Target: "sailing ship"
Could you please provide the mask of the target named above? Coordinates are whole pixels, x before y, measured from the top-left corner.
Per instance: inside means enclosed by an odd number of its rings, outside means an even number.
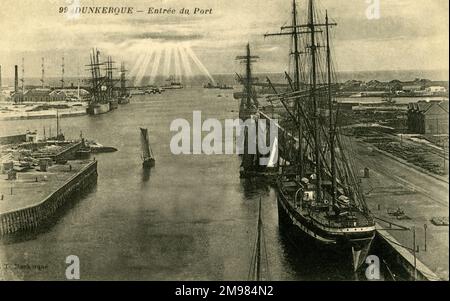
[[[292,52],[294,67],[294,81],[286,74],[292,91],[285,93],[278,93],[271,99],[281,102],[286,111],[284,123],[280,128],[284,131],[279,140],[281,173],[277,181],[277,201],[280,225],[286,226],[294,241],[306,243],[310,247],[333,254],[339,254],[339,258],[348,258],[356,272],[366,258],[375,233],[375,224],[367,206],[357,178],[353,171],[352,156],[348,156],[349,149],[342,147],[352,144],[340,135],[337,123],[338,115],[337,104],[334,100],[333,81],[335,73],[331,59],[330,28],[338,24],[330,23],[327,12],[324,19],[322,14],[316,10],[313,0],[308,0],[307,17],[307,24],[298,24],[296,2],[293,0],[292,25],[282,27],[280,33],[268,34],[264,36],[289,35],[292,40]],[[300,52],[300,47],[304,47],[308,51]]]
[[[155,164],[155,160],[149,143],[148,130],[145,128],[140,128],[141,136],[141,142],[143,166],[145,168],[150,168],[154,166]]]
[[[91,73],[91,99],[87,108],[87,113],[90,115],[97,115],[106,113],[112,110],[117,109],[118,105],[118,99],[114,93],[113,64],[111,57],[108,57],[107,62],[100,62],[99,56],[100,52],[94,48],[90,55],[90,64],[88,66]],[[104,67],[105,75],[102,74],[101,67]]]
[[[131,94],[127,91],[126,84],[126,72],[124,63],[122,61],[121,65],[120,74],[120,92],[118,100],[119,105],[120,104],[127,104],[130,102]]]

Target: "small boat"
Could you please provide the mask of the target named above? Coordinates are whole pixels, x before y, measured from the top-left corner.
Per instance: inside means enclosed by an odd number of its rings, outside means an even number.
[[[93,153],[101,153],[116,152],[117,150],[116,148],[107,146],[102,146],[104,145],[94,142],[89,144],[90,151]]]
[[[142,153],[143,167],[146,168],[150,168],[154,166],[155,164],[155,160],[153,154],[153,153],[149,144],[148,130],[145,128],[140,128],[141,134],[141,141]]]
[[[182,83],[176,80],[174,76],[170,76],[166,81],[169,83],[165,85],[161,87],[161,88],[165,90],[169,89],[182,89],[184,87]]]
[[[224,90],[230,90],[235,89],[231,86],[229,86],[225,84],[224,84],[220,86],[219,89]]]
[[[123,95],[118,98],[118,103],[121,104],[128,104],[130,101],[131,95]]]

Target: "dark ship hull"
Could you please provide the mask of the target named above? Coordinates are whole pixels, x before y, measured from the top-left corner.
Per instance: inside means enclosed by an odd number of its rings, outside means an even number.
[[[375,227],[372,223],[362,226],[334,227],[329,224],[319,222],[314,220],[297,208],[294,205],[288,198],[281,187],[282,183],[278,180],[277,185],[277,200],[279,220],[280,225],[289,231],[292,242],[303,247],[307,245],[307,250],[314,254],[317,252],[323,252],[333,258],[338,258],[343,259],[356,271],[363,263],[368,254],[372,242],[375,234]]]
[[[113,110],[117,109],[118,107],[119,102],[118,99],[112,99],[110,100],[109,101],[110,105],[110,109]]]
[[[101,103],[97,104],[90,104],[87,109],[87,113],[90,115],[98,115],[106,113],[110,111],[111,111],[110,103]]]
[[[142,164],[143,168],[150,168],[155,166],[155,160],[153,158],[149,158],[149,159],[144,160]]]

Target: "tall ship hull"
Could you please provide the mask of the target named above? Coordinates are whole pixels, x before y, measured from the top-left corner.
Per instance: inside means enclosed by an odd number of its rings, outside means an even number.
[[[290,230],[291,238],[294,243],[300,245],[307,245],[312,254],[316,252],[325,251],[333,253],[346,261],[347,266],[352,268],[356,271],[363,263],[368,254],[372,242],[375,234],[375,227],[369,219],[363,224],[360,220],[365,218],[358,211],[353,212],[353,217],[345,221],[342,220],[347,218],[327,216],[328,207],[322,206],[318,206],[312,209],[295,200],[295,194],[299,197],[298,188],[286,182],[279,180],[277,182],[277,201],[279,221],[281,225]],[[339,219],[339,223],[334,223],[333,219]],[[346,223],[346,227],[341,226]]]
[[[103,103],[101,104],[90,104],[86,109],[88,114],[91,115],[98,115],[106,113],[112,110],[111,109],[110,103]]]

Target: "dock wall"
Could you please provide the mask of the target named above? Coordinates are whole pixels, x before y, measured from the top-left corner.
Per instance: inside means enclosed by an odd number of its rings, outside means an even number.
[[[442,280],[424,264],[420,260],[416,258],[416,263],[414,266],[414,258],[412,254],[407,250],[403,247],[400,246],[396,239],[385,230],[377,230],[376,241],[379,251],[379,255],[391,265],[399,267],[410,277],[410,281],[414,279],[416,273],[416,280],[421,281],[437,281]]]
[[[35,205],[30,206],[7,212],[0,214],[0,237],[18,232],[26,231],[34,229],[38,227],[52,217],[56,212],[56,211],[70,200],[96,183],[97,177],[97,161],[93,161],[86,166],[80,171],[69,179],[63,185],[40,202]]]
[[[5,144],[10,144],[26,142],[26,134],[18,134],[20,135],[16,135],[0,137],[0,145]]]
[[[68,160],[76,158],[76,152],[80,150],[82,146],[82,142],[78,142],[65,146],[63,149],[56,153],[47,153],[37,154],[33,156],[36,158],[50,158],[55,161],[60,160]]]

